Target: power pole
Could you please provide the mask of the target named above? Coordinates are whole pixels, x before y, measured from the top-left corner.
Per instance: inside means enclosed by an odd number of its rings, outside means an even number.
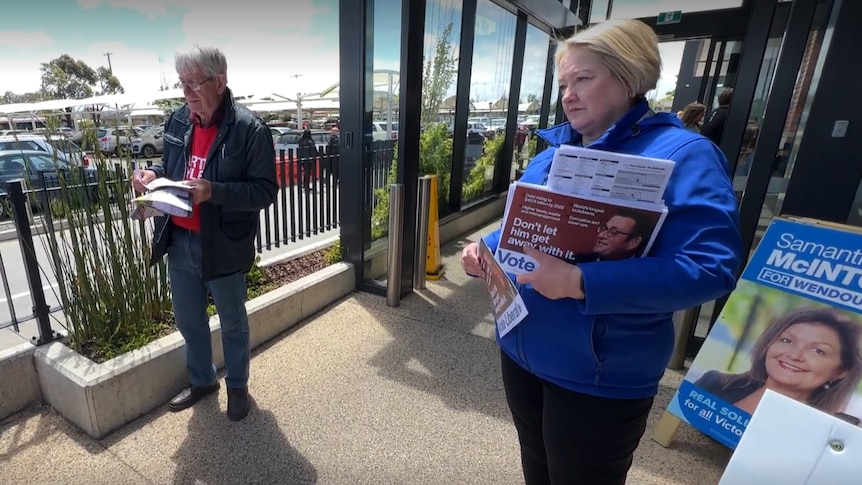
[[[113,53],[109,52],[107,52],[103,55],[107,57],[108,63],[109,72],[112,74],[113,74],[111,62],[111,55],[113,55]]]

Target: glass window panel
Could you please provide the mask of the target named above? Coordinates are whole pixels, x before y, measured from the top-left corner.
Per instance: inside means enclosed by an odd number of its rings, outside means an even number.
[[[546,33],[532,25],[528,25],[526,36],[518,118],[518,124],[515,135],[513,161],[510,180],[515,180],[517,170],[525,167],[529,157],[528,130],[522,126],[521,122],[526,120],[528,116],[535,116],[539,114],[543,101],[543,96],[550,38]],[[551,98],[553,104],[557,88],[555,90]],[[553,84],[555,88],[557,83],[555,78]]]
[[[662,70],[655,89],[645,93],[646,100],[649,100],[651,108],[657,112],[667,112],[671,110],[676,92],[677,81],[681,70],[681,65],[686,42],[684,41],[676,41],[672,42],[663,42],[659,43],[659,52],[662,62]]]
[[[556,65],[554,65],[555,69],[552,75],[553,78],[552,83],[552,87],[550,95],[549,112],[548,121],[547,126],[553,126],[565,120],[556,121],[556,113],[557,107],[559,100],[558,98],[559,94],[559,84],[556,77]],[[555,60],[551,60],[550,62],[555,62]]]
[[[395,171],[389,169],[398,163],[395,159],[397,140],[398,102],[399,77],[401,50],[401,2],[397,0],[376,0],[374,4],[373,21],[373,55],[372,66],[374,70],[372,88],[366,91],[366,103],[370,103],[371,118],[366,118],[364,129],[368,154],[364,159],[368,175],[364,191],[366,195],[366,207],[370,209],[371,225],[371,242],[386,236],[388,230],[389,210],[387,186],[394,182]]]
[[[614,0],[612,6],[611,19],[655,17],[664,12],[681,11],[686,13],[742,7],[743,0],[715,0],[703,1],[681,0]]]
[[[792,175],[799,147],[820,77],[820,72],[828,50],[828,43],[831,38],[824,40],[825,30],[824,26],[816,26],[810,30],[787,116],[782,137],[777,148],[764,209],[775,215],[780,215],[790,179]],[[823,15],[829,5],[821,4],[817,7],[819,15]]]
[[[609,0],[594,0],[591,7],[589,23],[592,24],[604,21],[606,18]]]
[[[470,93],[471,104],[465,155],[462,194],[462,202],[466,203],[477,199],[491,191],[497,156],[503,145],[503,136],[497,136],[496,131],[490,128],[492,119],[506,118],[513,58],[516,16],[488,0],[478,0],[476,19]]]
[[[458,0],[429,0],[426,5],[425,38],[423,78],[423,106],[421,115],[422,131],[420,142],[420,173],[438,175],[438,210],[442,214],[447,211],[450,188],[452,160],[452,139],[449,133],[449,126],[454,118],[460,49],[462,2]]]

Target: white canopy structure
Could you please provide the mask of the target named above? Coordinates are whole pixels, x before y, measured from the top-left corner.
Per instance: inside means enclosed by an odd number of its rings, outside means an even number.
[[[141,116],[158,115],[162,113],[154,104],[155,100],[180,99],[184,96],[181,89],[169,89],[147,93],[117,94],[98,96],[81,99],[52,100],[33,103],[21,103],[0,105],[0,118],[34,117],[49,114],[66,114],[69,108],[76,114],[89,111],[120,112],[128,116]],[[276,93],[257,93],[253,95],[245,92],[234,92],[234,96],[251,110],[257,112],[273,112],[296,111],[297,123],[301,123],[303,112],[318,111],[333,113],[339,110],[339,83],[335,83],[316,93],[298,93],[294,96],[286,96]],[[397,110],[397,95],[399,87],[399,72],[391,70],[378,70],[373,73],[374,105],[391,124],[393,115]],[[264,102],[263,98],[276,99]],[[85,108],[93,107],[90,111]]]

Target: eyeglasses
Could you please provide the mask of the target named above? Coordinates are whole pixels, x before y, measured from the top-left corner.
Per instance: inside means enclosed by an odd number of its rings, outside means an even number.
[[[211,76],[206,79],[200,82],[188,81],[180,81],[180,85],[183,90],[186,90],[196,92],[200,90],[202,85],[212,80],[215,77]]]
[[[615,237],[619,235],[625,235],[631,238],[636,237],[638,235],[625,232],[613,227],[609,227],[607,224],[603,224],[597,227],[597,231],[600,233],[607,233],[610,237]]]

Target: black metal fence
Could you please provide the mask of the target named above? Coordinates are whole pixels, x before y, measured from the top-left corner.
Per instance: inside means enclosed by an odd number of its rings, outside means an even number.
[[[0,298],[7,305],[0,305],[0,329],[10,328],[20,332],[20,324],[35,321],[38,327],[38,335],[24,337],[38,345],[51,341],[58,336],[51,324],[51,314],[63,310],[54,288],[63,281],[54,274],[52,259],[58,257],[36,233],[53,234],[63,227],[64,220],[60,210],[73,210],[57,200],[70,200],[63,195],[64,191],[78,191],[75,199],[93,202],[99,181],[94,178],[95,170],[80,168],[74,184],[61,183],[61,178],[41,171],[26,181],[22,180],[0,183],[0,216],[8,231],[14,230],[20,253],[14,250],[14,244],[0,244],[0,278],[3,288]],[[260,253],[300,242],[314,236],[337,230],[340,224],[339,207],[340,191],[339,158],[337,147],[320,148],[314,156],[298,157],[294,150],[282,151],[274,159],[279,190],[275,203],[261,212],[255,249]],[[375,191],[386,186],[387,176],[394,159],[396,142],[374,142],[369,148],[368,164],[365,169],[367,198],[364,202],[372,207],[376,205]],[[129,170],[117,163],[108,173],[126,190],[111,200],[111,204],[131,204]],[[91,227],[102,223],[96,218],[86,220]]]

